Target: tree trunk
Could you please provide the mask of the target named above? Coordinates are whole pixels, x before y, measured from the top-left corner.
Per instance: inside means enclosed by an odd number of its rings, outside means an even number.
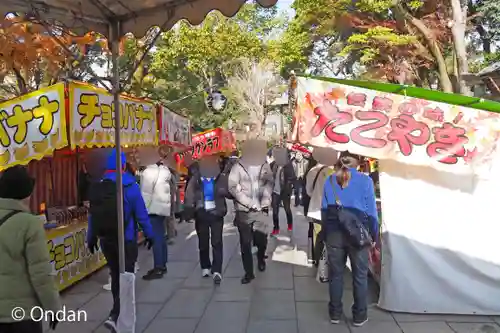
[[[428,48],[430,52],[433,56],[435,60],[438,69],[440,85],[443,91],[449,93],[453,93],[453,86],[449,77],[446,65],[445,59],[442,53],[438,43],[434,35],[431,30],[427,28],[424,22],[417,18],[413,16],[400,4],[398,0],[395,0],[393,7],[396,13],[401,15],[406,21],[417,29],[421,33],[425,40]]]
[[[491,45],[491,40],[488,36],[487,32],[483,25],[480,24],[476,26],[476,30],[480,36],[482,43],[483,48],[483,52],[487,54],[491,54],[492,50]]]
[[[469,70],[468,65],[465,36],[467,15],[467,4],[462,5],[460,0],[450,0],[453,20],[453,24],[451,28],[455,53],[457,61],[457,64],[459,92],[464,95],[470,96],[472,92],[468,88],[466,82],[462,79],[463,75],[467,74]]]

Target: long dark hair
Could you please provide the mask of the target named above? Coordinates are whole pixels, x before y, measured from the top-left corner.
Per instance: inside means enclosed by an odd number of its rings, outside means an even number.
[[[351,173],[349,169],[352,168],[356,168],[359,164],[361,158],[357,155],[352,154],[347,151],[341,153],[337,162],[336,167],[336,178],[337,182],[341,188],[347,187],[351,178]]]

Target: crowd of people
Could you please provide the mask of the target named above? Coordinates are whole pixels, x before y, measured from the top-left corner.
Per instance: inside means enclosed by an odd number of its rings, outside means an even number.
[[[138,233],[143,232],[146,246],[153,251],[153,266],[142,278],[146,280],[160,279],[167,273],[168,255],[168,242],[175,234],[176,216],[186,221],[194,221],[198,238],[201,275],[207,278],[211,276],[215,284],[222,284],[223,242],[224,217],[227,213],[227,200],[234,201],[235,217],[234,223],[239,233],[243,270],[242,284],[251,283],[255,278],[252,248],[257,247],[257,269],[262,272],[266,270],[268,235],[277,236],[280,232],[279,212],[282,206],[285,212],[288,231],[293,231],[293,215],[290,207],[293,193],[295,206],[304,205],[304,214],[311,218],[311,235],[315,224],[322,225],[312,252],[313,260],[318,261],[318,254],[324,251],[318,247],[326,245],[330,299],[329,310],[331,323],[339,323],[342,313],[343,276],[346,258],[350,258],[354,283],[354,304],[352,308],[354,325],[361,326],[367,321],[367,284],[369,247],[378,237],[378,217],[372,179],[357,170],[360,158],[348,153],[342,153],[335,165],[323,165],[298,153],[287,152],[284,159],[278,160],[271,149],[267,161],[261,159],[268,147],[252,141],[245,144],[244,151],[254,153],[240,156],[235,152],[231,157],[220,160],[218,156],[208,156],[189,164],[183,211],[180,217],[180,202],[177,184],[178,174],[162,160],[139,171],[133,170],[122,153],[122,165],[116,166],[116,150],[110,152],[103,176],[89,187],[90,214],[87,235],[87,246],[93,254],[100,248],[106,259],[110,273],[113,306],[105,326],[115,333],[120,310],[118,231],[118,212],[121,207],[117,201],[116,180],[119,171],[123,175],[123,209],[125,252],[125,271],[131,273],[137,271]],[[60,308],[59,296],[54,284],[47,251],[44,229],[35,216],[30,214],[25,204],[32,192],[35,180],[30,177],[25,168],[16,166],[6,170],[0,179],[0,254],[0,332],[42,332],[42,324],[28,318],[20,322],[12,322],[11,309],[20,305],[27,309],[36,306],[52,310]],[[356,230],[365,231],[364,240],[356,239]],[[51,322],[50,327],[55,329],[57,322]],[[15,284],[23,288],[11,288]],[[271,220],[273,228],[268,230]]]

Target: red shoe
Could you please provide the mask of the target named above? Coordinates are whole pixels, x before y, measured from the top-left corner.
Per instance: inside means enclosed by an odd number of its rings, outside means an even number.
[[[288,230],[289,232],[293,231],[293,225],[288,225]]]
[[[279,234],[279,230],[275,229],[273,230],[271,235],[274,236],[280,235]]]

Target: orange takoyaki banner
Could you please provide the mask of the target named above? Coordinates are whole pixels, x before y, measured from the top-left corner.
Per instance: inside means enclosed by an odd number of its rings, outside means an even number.
[[[64,91],[64,83],[59,83],[7,101],[0,104],[0,170],[16,165],[25,165],[34,160],[38,160],[58,149],[67,145],[65,96]]]
[[[98,147],[110,147],[115,145],[114,134],[114,115],[113,96],[107,90],[82,83],[71,82],[68,86],[69,102],[69,124],[71,148]],[[123,146],[156,145],[158,141],[157,121],[155,104],[149,101],[122,95],[120,99],[121,131],[121,142]]]

